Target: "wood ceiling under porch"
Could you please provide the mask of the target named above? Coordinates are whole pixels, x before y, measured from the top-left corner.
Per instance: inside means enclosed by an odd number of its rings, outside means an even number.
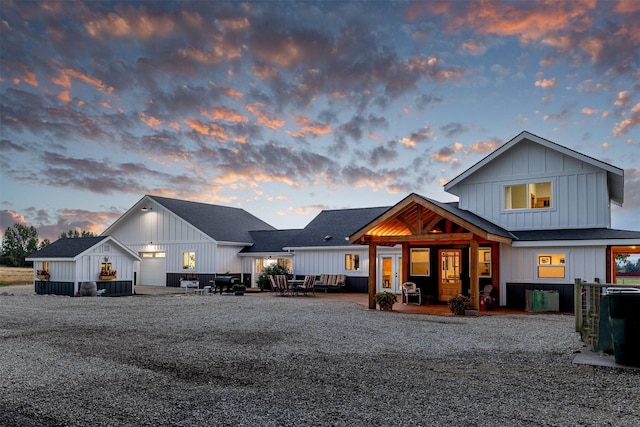
[[[402,246],[402,261],[403,277],[409,277],[409,247],[419,245],[440,246],[458,244],[470,247],[470,274],[471,308],[479,309],[478,244],[491,242],[493,247],[497,249],[499,243],[511,243],[511,238],[487,231],[482,227],[456,214],[457,209],[445,204],[433,201],[413,193],[349,237],[350,244],[369,245],[369,271],[368,288],[370,309],[375,309],[374,295],[376,291],[377,275],[377,246]]]

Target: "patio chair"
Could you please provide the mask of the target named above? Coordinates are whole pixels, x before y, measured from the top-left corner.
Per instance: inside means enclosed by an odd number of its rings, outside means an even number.
[[[300,292],[304,293],[306,296],[308,292],[311,292],[315,294],[314,289],[315,280],[315,276],[309,275],[305,276],[305,277],[303,285],[296,289]]]
[[[487,284],[480,293],[479,297],[480,309],[491,310],[495,309],[495,299],[491,296],[493,289],[493,285]]]
[[[418,301],[413,303],[421,306],[422,302],[422,296],[421,291],[414,282],[404,282],[402,286],[403,286],[403,290],[405,294],[405,298],[404,303],[406,305],[410,303],[410,299],[413,298]]]
[[[289,285],[286,275],[276,275],[276,281],[282,295],[286,295],[287,293],[291,293],[292,289]]]
[[[279,295],[283,294],[282,293],[282,290],[272,275],[269,275],[267,276],[271,286],[272,291]]]

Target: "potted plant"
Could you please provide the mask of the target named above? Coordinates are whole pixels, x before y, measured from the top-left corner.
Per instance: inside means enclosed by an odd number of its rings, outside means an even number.
[[[374,294],[374,299],[375,303],[379,305],[379,309],[383,311],[391,311],[394,303],[397,302],[397,296],[393,293],[386,291],[382,292]]]
[[[464,315],[467,308],[469,306],[470,300],[467,296],[461,295],[456,296],[452,297],[448,300],[448,306],[451,312],[456,315]]]
[[[234,284],[232,288],[234,295],[244,295],[246,288],[246,286],[242,284]]]
[[[49,280],[50,276],[49,272],[46,270],[37,270],[37,274],[36,275],[38,279],[45,280]]]

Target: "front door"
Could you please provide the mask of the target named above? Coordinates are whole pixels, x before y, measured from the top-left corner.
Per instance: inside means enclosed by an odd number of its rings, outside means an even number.
[[[451,297],[459,295],[462,291],[460,278],[461,254],[461,249],[447,249],[445,250],[439,250],[439,301],[448,301]]]
[[[402,274],[402,257],[399,255],[384,255],[379,257],[380,274],[378,275],[379,281],[377,288],[378,288],[378,292],[386,291],[398,294],[401,294],[403,281]]]

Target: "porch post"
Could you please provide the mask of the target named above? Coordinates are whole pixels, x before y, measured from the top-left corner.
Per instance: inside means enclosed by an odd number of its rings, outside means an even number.
[[[471,266],[470,273],[470,305],[472,309],[479,310],[479,285],[478,262],[478,250],[479,246],[477,238],[475,234],[473,234],[470,243],[470,262]]]
[[[374,309],[375,311],[376,306],[374,298],[376,291],[376,284],[377,280],[376,276],[377,268],[377,259],[376,242],[369,242],[369,266],[368,285],[368,289],[369,309]]]

